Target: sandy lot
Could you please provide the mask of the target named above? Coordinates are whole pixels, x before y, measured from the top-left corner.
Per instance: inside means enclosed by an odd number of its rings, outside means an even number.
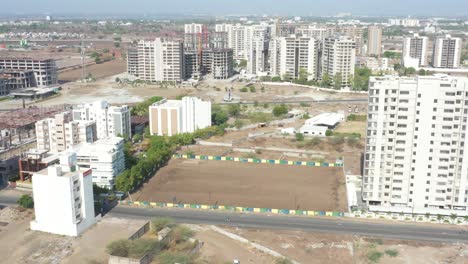
[[[286,256],[290,259],[303,263],[313,264],[317,263],[337,263],[341,264],[354,263],[374,263],[369,260],[368,254],[372,252],[377,252],[382,253],[382,257],[375,263],[391,264],[395,263],[399,264],[410,263],[424,264],[429,263],[450,263],[457,264],[466,263],[468,256],[468,245],[464,244],[453,244],[422,242],[417,242],[396,240],[374,239],[366,238],[349,235],[326,234],[296,231],[265,230],[230,228],[224,227],[229,231],[237,234],[249,240],[254,241],[280,253]],[[391,250],[395,250],[398,256],[392,257],[384,252]]]
[[[174,198],[180,203],[212,204],[267,208],[314,210],[337,211],[345,211],[347,207],[343,172],[341,168],[308,167],[283,165],[259,164],[253,164],[224,161],[202,161],[177,159],[171,160],[168,165],[160,170],[139,192],[132,196],[134,200],[147,201],[172,202]]]

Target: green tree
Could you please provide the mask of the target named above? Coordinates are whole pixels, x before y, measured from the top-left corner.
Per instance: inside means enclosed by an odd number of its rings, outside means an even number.
[[[24,208],[32,208],[34,207],[34,203],[33,199],[30,195],[26,194],[25,194],[21,196],[17,202],[18,205]]]
[[[238,119],[237,118],[234,122],[234,126],[238,129],[242,128],[244,126],[244,122],[242,120]]]
[[[226,112],[219,106],[213,106],[212,109],[212,124],[215,125],[221,125],[225,124],[228,120],[228,116]]]
[[[240,116],[239,115],[241,111],[241,109],[240,104],[230,104],[229,106],[228,104],[228,109],[227,109],[229,116],[234,117]]]
[[[247,66],[247,60],[243,59],[242,59],[238,65],[239,68],[246,68]]]
[[[296,141],[302,142],[303,140],[304,142],[304,135],[301,133],[296,133],[295,136]]]
[[[329,75],[327,71],[322,77],[322,79],[319,85],[326,88],[330,87],[331,83],[331,80]]]
[[[282,105],[277,105],[273,108],[272,112],[274,116],[278,117],[284,115],[288,113],[288,107],[284,104],[280,104]]]
[[[334,75],[333,80],[333,88],[336,90],[340,90],[341,88],[341,86],[343,82],[342,74],[340,73],[338,73]]]
[[[308,75],[309,75],[306,69],[305,69],[301,67],[299,70],[298,77],[298,83],[305,85],[307,83]]]
[[[277,76],[273,76],[275,77],[272,77],[271,81],[274,82],[281,82],[281,77]]]
[[[416,69],[412,67],[408,67],[410,68],[405,68],[404,74],[405,76],[409,76],[414,74],[416,73]]]
[[[288,81],[291,80],[291,74],[290,76],[289,72],[285,72],[282,76],[282,80]]]

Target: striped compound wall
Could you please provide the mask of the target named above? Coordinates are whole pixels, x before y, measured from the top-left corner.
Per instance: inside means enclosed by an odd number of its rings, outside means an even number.
[[[306,161],[298,161],[276,160],[265,159],[245,158],[234,157],[216,156],[205,156],[191,155],[173,154],[173,158],[191,159],[202,160],[209,160],[230,161],[252,163],[276,164],[289,165],[307,166],[318,167],[341,167],[344,165],[341,163],[334,163]]]
[[[151,207],[174,208],[199,209],[204,210],[214,210],[236,212],[268,213],[275,214],[292,215],[315,216],[327,216],[342,217],[346,215],[342,212],[333,212],[319,211],[297,210],[281,209],[261,208],[239,207],[232,206],[212,205],[186,204],[181,204],[167,203],[157,202],[127,201],[119,201],[119,205],[123,205],[141,207]]]

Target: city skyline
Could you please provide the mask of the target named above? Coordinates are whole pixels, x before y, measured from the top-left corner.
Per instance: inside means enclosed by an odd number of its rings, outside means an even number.
[[[445,1],[433,0],[416,0],[412,1],[394,0],[390,6],[387,1],[379,0],[375,1],[365,0],[348,1],[344,0],[315,1],[301,0],[291,0],[284,3],[277,1],[259,0],[248,1],[244,0],[229,4],[226,0],[199,0],[195,1],[185,0],[164,1],[160,0],[140,0],[138,5],[126,0],[111,1],[107,0],[102,0],[98,2],[87,0],[76,2],[66,2],[55,0],[34,1],[30,0],[19,0],[21,1],[3,3],[3,14],[58,14],[70,13],[77,14],[138,14],[142,15],[161,14],[187,15],[192,14],[217,15],[290,15],[313,16],[328,16],[343,13],[350,13],[354,15],[377,16],[385,15],[441,16],[459,17],[468,15],[468,2],[461,0],[449,0]]]

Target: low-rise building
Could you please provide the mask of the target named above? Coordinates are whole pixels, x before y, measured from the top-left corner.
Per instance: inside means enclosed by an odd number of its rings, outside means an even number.
[[[50,166],[59,163],[59,155],[50,153],[48,150],[35,149],[31,149],[23,155],[19,161],[19,175],[20,181],[24,181],[30,178],[34,174],[32,173],[38,172],[45,169]]]
[[[33,188],[35,218],[30,224],[31,230],[41,231],[56,234],[70,236],[78,236],[95,223],[95,215],[92,176],[92,169],[77,170],[76,165],[76,153],[65,153],[60,159],[60,164],[50,166],[46,169],[35,173],[32,180]]]
[[[125,170],[124,143],[123,138],[115,137],[111,138],[101,139],[93,143],[87,143],[81,144],[75,147],[74,150],[77,154],[77,162],[78,168],[83,170],[92,169],[93,173],[92,177],[94,183],[101,187],[109,189],[113,189],[115,181],[115,177],[117,176]]]
[[[180,133],[193,132],[198,129],[202,129],[211,126],[211,102],[202,100],[195,97],[185,97],[180,100],[170,100],[164,99],[154,104],[149,107],[150,131],[151,135],[166,135],[171,136]]]

